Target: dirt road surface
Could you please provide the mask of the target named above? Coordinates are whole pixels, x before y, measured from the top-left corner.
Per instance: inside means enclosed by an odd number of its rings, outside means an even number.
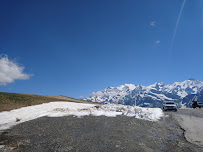
[[[166,112],[164,117],[159,121],[153,122],[125,116],[109,117],[101,116],[97,117],[93,116],[87,116],[79,118],[71,116],[55,118],[45,117],[40,118],[17,125],[12,128],[1,133],[0,138],[0,151],[45,152],[104,152],[138,152],[142,151],[151,152],[155,151],[158,152],[179,152],[177,151],[186,152],[201,152],[203,151],[201,135],[203,129],[201,123],[197,122],[202,121],[203,115],[203,110],[195,109],[181,109],[176,112]],[[193,124],[202,131],[196,132],[192,130],[193,126],[188,124]],[[199,138],[198,133],[201,137]]]

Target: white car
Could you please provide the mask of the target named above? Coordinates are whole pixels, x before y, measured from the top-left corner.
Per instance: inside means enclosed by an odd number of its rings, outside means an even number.
[[[163,101],[162,110],[165,111],[169,110],[176,111],[177,111],[177,106],[175,102],[171,101],[165,101],[164,103]]]

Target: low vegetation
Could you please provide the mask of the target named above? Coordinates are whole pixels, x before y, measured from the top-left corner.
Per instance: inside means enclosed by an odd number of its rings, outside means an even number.
[[[22,107],[34,105],[51,102],[56,101],[61,101],[78,102],[82,102],[86,103],[90,101],[87,101],[70,98],[65,96],[56,96],[40,95],[24,94],[14,93],[10,93],[0,92],[0,112],[2,111],[6,111],[16,109]]]

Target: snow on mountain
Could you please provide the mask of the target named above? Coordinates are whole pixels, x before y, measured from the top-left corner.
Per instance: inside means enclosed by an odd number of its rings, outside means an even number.
[[[183,98],[188,95],[191,94],[197,94],[197,92],[201,90],[203,87],[203,82],[201,81],[196,80],[192,79],[187,80],[182,82],[176,82],[170,85],[167,85],[164,89],[163,91],[171,93],[174,93]]]
[[[191,79],[181,82],[176,82],[172,84],[164,84],[163,82],[159,83],[156,83],[152,85],[146,86],[130,84],[127,84],[121,85],[117,87],[109,87],[103,90],[95,92],[93,92],[91,96],[86,98],[85,100],[89,100],[94,102],[109,103],[115,103],[127,105],[137,105],[145,107],[160,107],[163,101],[174,101],[179,103],[184,98],[189,95],[193,94],[197,94],[199,92],[203,89],[203,81],[193,80],[195,79]]]

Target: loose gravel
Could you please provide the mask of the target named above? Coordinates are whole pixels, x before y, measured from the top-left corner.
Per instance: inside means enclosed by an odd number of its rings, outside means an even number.
[[[98,116],[100,117],[90,116],[86,116],[79,118],[73,116],[59,117],[57,118],[43,117],[17,125],[1,134],[0,139],[0,145],[6,145],[0,149],[6,151],[23,152],[68,152],[66,151],[75,152],[127,152],[154,151],[158,152],[165,151],[171,152],[176,151],[191,152],[189,151],[198,152],[203,151],[203,148],[188,142],[184,136],[184,130],[179,125],[176,119],[173,118],[176,113],[172,112],[167,112],[165,117],[164,117],[159,121],[154,122],[145,120],[137,119],[133,117],[121,116],[113,117]]]

